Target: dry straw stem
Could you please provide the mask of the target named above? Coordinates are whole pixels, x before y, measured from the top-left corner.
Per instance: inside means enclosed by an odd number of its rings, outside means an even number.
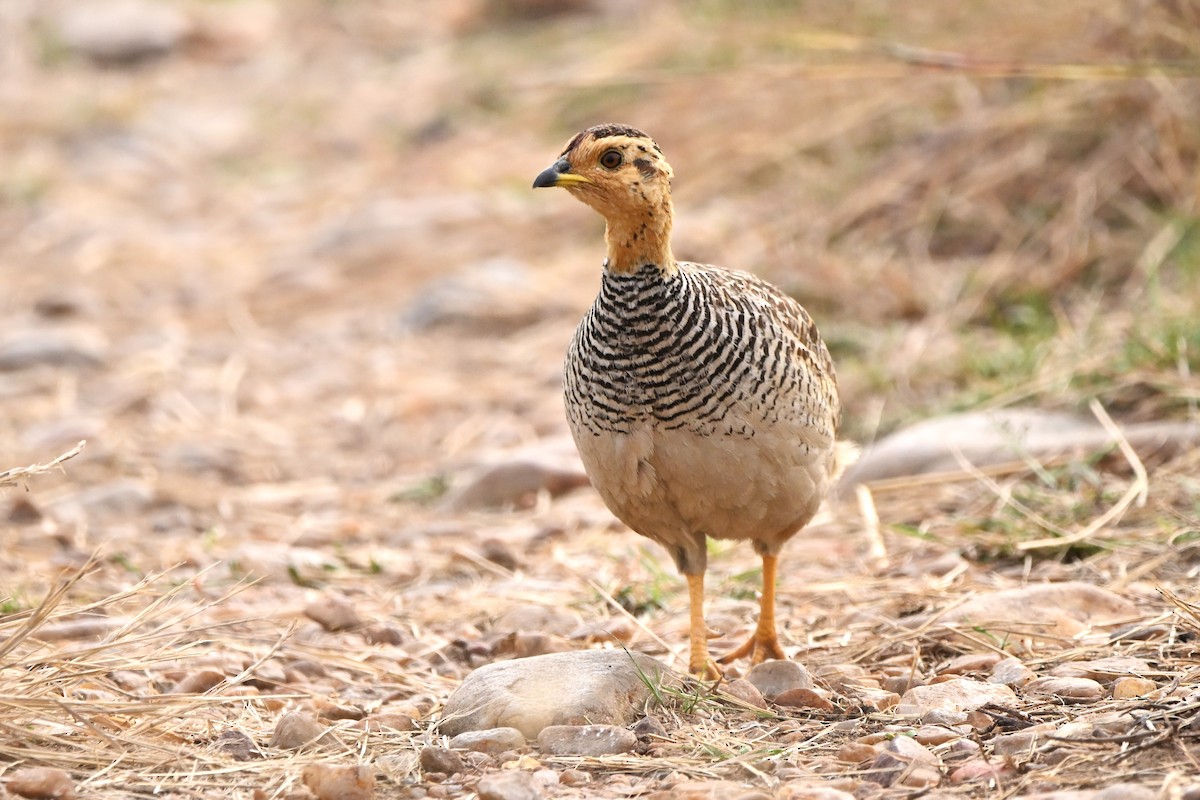
[[[43,464],[36,464],[24,467],[13,468],[0,473],[0,487],[15,486],[23,483],[31,477],[48,472],[55,469],[59,469],[64,462],[78,455],[86,445],[86,440],[82,440],[72,448],[50,461]]]

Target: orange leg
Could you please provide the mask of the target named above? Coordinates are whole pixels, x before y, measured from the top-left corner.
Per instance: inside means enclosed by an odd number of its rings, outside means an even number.
[[[775,593],[777,557],[772,555],[762,555],[762,573],[763,587],[760,604],[760,612],[755,632],[743,645],[719,659],[719,663],[728,664],[739,658],[750,656],[752,664],[756,665],[768,659],[787,659],[779,641],[776,629],[775,608]]]
[[[688,583],[690,611],[689,637],[690,643],[689,671],[692,675],[705,679],[716,679],[721,677],[721,672],[709,657],[707,641],[708,630],[704,617],[704,574],[694,575],[685,575]]]

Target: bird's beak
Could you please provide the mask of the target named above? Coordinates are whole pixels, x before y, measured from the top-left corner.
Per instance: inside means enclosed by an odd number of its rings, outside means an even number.
[[[533,188],[556,187],[561,187],[590,182],[586,177],[570,172],[570,166],[566,159],[560,159],[537,176],[533,183]]]

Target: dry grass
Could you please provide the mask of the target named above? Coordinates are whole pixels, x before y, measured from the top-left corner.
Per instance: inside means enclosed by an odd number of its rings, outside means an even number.
[[[679,665],[687,596],[661,555],[627,532],[585,490],[504,513],[446,513],[435,498],[478,454],[562,435],[557,368],[574,322],[592,294],[601,241],[596,221],[563,198],[530,197],[528,183],[575,128],[609,118],[655,133],[677,170],[678,255],[755,270],[791,289],[814,310],[835,351],[851,434],[860,439],[947,409],[1030,404],[1128,421],[1196,418],[1200,94],[1200,10],[1195,2],[939,4],[883,12],[861,3],[668,3],[525,21],[491,3],[180,3],[198,33],[175,57],[130,70],[95,67],[61,49],[52,20],[68,3],[9,0],[0,11],[6,81],[0,80],[0,260],[5,266],[0,350],[15,336],[61,334],[92,360],[0,372],[0,464],[41,464],[0,473],[0,552],[0,779],[27,764],[63,767],[87,797],[304,795],[302,771],[312,764],[368,764],[381,775],[380,796],[469,796],[479,772],[437,790],[416,767],[441,702],[472,667],[500,656],[496,616],[523,603],[556,608]],[[870,677],[937,676],[952,655],[1003,650],[1043,673],[1057,664],[1117,654],[1145,659],[1158,689],[1141,699],[1060,705],[1027,699],[978,719],[978,742],[1038,723],[1104,720],[1111,738],[1054,743],[1055,752],[1017,755],[1003,780],[938,788],[939,797],[1013,797],[1036,789],[1102,787],[1121,776],[1171,792],[1196,772],[1200,459],[1191,451],[1144,463],[1121,447],[1090,458],[892,481],[862,499],[878,520],[870,527],[848,503],[807,534],[804,558],[788,558],[779,593],[785,645],[815,672],[857,665]],[[836,712],[750,711],[722,695],[688,689],[654,708],[670,735],[635,756],[524,760],[591,773],[590,786],[552,790],[558,796],[637,797],[686,779],[735,781],[773,791],[790,781],[820,781],[869,793],[863,766],[836,760],[848,741],[912,732],[850,691],[835,691]],[[900,624],[992,588],[1081,579],[1134,599],[1143,613],[1122,628],[1066,639],[1033,625],[1005,631]],[[757,576],[749,548],[714,547],[710,622],[733,638],[751,616]],[[503,256],[517,265],[473,317],[437,316],[421,305],[448,278],[483,286]],[[334,733],[325,744],[290,752],[269,745],[278,719],[289,709],[307,709]],[[354,606],[363,626],[329,632],[304,617],[305,606],[334,598]],[[395,711],[417,719],[414,731],[366,730],[361,723]]]

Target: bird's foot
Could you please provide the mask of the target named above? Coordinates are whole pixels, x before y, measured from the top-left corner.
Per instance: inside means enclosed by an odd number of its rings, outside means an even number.
[[[786,660],[787,658],[779,641],[777,635],[771,632],[756,631],[747,641],[737,648],[717,660],[719,664],[728,665],[739,659],[749,656],[752,665],[757,665],[768,659]]]
[[[707,657],[700,663],[689,663],[688,671],[690,675],[700,680],[709,681],[721,680],[724,676],[723,672],[712,659]]]

